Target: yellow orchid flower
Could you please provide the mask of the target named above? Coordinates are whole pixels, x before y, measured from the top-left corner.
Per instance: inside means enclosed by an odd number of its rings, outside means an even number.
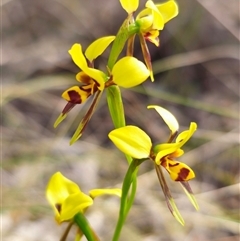
[[[175,160],[175,158],[180,157],[184,153],[181,148],[190,138],[196,130],[197,126],[193,121],[190,125],[189,130],[184,131],[178,135],[175,142],[172,142],[176,136],[179,128],[179,125],[175,117],[167,110],[159,106],[152,105],[147,108],[153,108],[157,111],[169,128],[171,132],[168,142],[154,146],[149,136],[141,129],[135,126],[126,126],[114,130],[109,133],[109,137],[119,150],[126,154],[131,156],[136,159],[150,159],[154,161],[155,168],[169,208],[175,218],[182,224],[185,224],[174,202],[163,175],[161,168],[162,166],[168,172],[172,180],[180,182],[190,200],[197,210],[198,206],[191,189],[187,181],[195,177],[193,170],[184,163]]]
[[[108,81],[106,83],[105,81],[105,85],[104,89],[112,85],[119,85],[120,87],[129,88],[133,87],[140,84],[146,80],[149,76],[150,73],[144,63],[133,57],[128,56],[121,59],[114,65]],[[102,91],[99,90],[95,96],[95,97],[88,111],[79,125],[73,136],[70,141],[70,144],[72,144],[80,138],[84,129],[89,121],[91,117],[94,112],[97,105],[100,99]],[[82,87],[82,89],[84,88],[88,90],[89,87],[89,92],[91,93],[95,91],[97,87],[95,86],[93,90],[92,90],[90,86],[84,86],[86,87]]]
[[[154,81],[153,73],[152,69],[151,58],[146,41],[147,40],[151,42],[157,46],[158,48],[159,44],[159,31],[163,29],[165,24],[166,23],[173,18],[178,15],[178,7],[175,1],[171,0],[165,3],[161,4],[157,4],[155,5],[152,0],[148,0],[145,6],[146,8],[139,13],[136,18],[136,23],[139,27],[139,33],[140,43],[143,54],[144,60],[150,72],[150,76],[152,81]]]
[[[159,46],[159,38],[158,40],[159,31],[163,29],[164,28],[164,24],[176,16],[177,16],[178,12],[178,7],[175,1],[171,0],[165,3],[161,4],[157,4],[155,5],[152,0],[148,0],[145,6],[146,8],[139,13],[136,18],[136,22],[140,27],[140,31],[142,35],[143,33],[144,38],[155,44],[157,46]]]
[[[119,149],[126,154],[131,156],[137,159],[150,158],[155,160],[156,165],[160,165],[164,167],[169,173],[171,178],[175,181],[187,181],[195,177],[194,173],[190,167],[183,163],[174,160],[174,158],[180,157],[184,153],[182,149],[180,149],[192,135],[196,129],[196,123],[192,122],[190,125],[190,129],[181,133],[177,138],[176,143],[166,143],[158,145],[153,148],[152,143],[149,136],[145,132],[139,128],[135,126],[128,126],[119,128],[114,130],[109,133],[109,137],[112,141],[117,147]],[[184,137],[180,142],[180,138]]]
[[[73,105],[82,103],[86,101],[89,96],[94,94],[98,90],[102,91],[104,89],[104,85],[107,79],[107,77],[105,73],[99,70],[90,67],[88,66],[93,64],[93,60],[103,53],[103,52],[114,39],[114,36],[108,36],[99,39],[93,42],[87,49],[85,54],[88,58],[86,59],[82,51],[82,46],[79,44],[74,44],[69,51],[73,61],[81,70],[76,76],[77,81],[79,81],[83,86],[76,86],[72,87],[65,91],[62,95],[63,98]],[[64,112],[61,114],[65,114],[69,111],[65,108]]]
[[[80,212],[84,213],[84,210],[93,204],[93,199],[98,196],[105,195],[115,195],[121,197],[121,189],[94,189],[89,192],[90,194],[88,195],[82,192],[78,185],[64,176],[60,172],[56,172],[50,179],[46,189],[46,197],[53,209],[55,214],[55,218],[58,223],[62,223],[63,222],[72,220],[75,215]]]
[[[89,45],[85,52],[85,57],[82,51],[82,46],[79,44],[74,44],[68,52],[72,58],[73,62],[82,70],[76,75],[76,80],[82,84],[79,86],[74,86],[70,88],[63,92],[62,96],[68,103],[64,108],[62,112],[55,122],[54,125],[55,128],[65,119],[67,114],[76,104],[80,104],[85,102],[89,97],[97,92],[103,91],[106,82],[108,77],[105,73],[99,70],[93,68],[93,62],[98,56],[102,54],[109,45],[115,38],[115,36],[108,36],[97,39],[93,43]],[[92,102],[95,103],[99,102],[96,100]],[[99,99],[100,93],[97,94]],[[95,109],[93,106],[91,109]]]
[[[76,76],[77,81],[81,83],[81,85],[71,87],[62,93],[62,97],[68,102],[54,124],[56,128],[66,117],[68,112],[77,104],[84,103],[90,96],[95,95],[93,101],[70,141],[70,144],[72,144],[81,137],[83,131],[95,110],[104,89],[112,85],[118,85],[125,88],[130,88],[140,84],[149,77],[150,73],[145,64],[140,61],[136,58],[128,56],[117,61],[112,70],[111,73],[106,74],[100,70],[93,68],[93,62],[97,57],[103,53],[103,52],[115,38],[115,36],[109,36],[100,38],[93,42],[86,50],[84,55],[82,51],[82,46],[79,44],[74,44],[69,51],[73,61],[81,70]]]

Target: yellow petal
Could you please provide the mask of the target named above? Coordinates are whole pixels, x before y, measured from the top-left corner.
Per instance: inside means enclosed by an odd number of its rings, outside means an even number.
[[[140,31],[143,32],[143,33],[148,31],[152,25],[153,23],[153,15],[151,13],[150,9],[145,9],[143,10],[138,14],[136,18],[136,22],[140,27]]]
[[[136,20],[138,20],[147,16],[151,16],[152,11],[148,8],[144,8],[144,9],[140,11],[136,17]]]
[[[85,72],[85,69],[88,68],[87,62],[83,54],[81,45],[79,44],[74,44],[69,51],[68,51],[71,56],[73,61],[79,68]]]
[[[147,1],[145,6],[150,9],[152,10],[153,22],[152,27],[153,31],[154,29],[161,30],[163,29],[164,25],[164,21],[162,16],[157,7],[153,2],[152,0],[149,0]]]
[[[162,4],[158,4],[156,5],[163,18],[164,23],[168,22],[170,20],[176,16],[178,15],[178,6],[175,1],[171,0],[171,1],[166,2]]]
[[[92,79],[96,81],[98,89],[102,91],[104,89],[105,81],[107,78],[107,77],[104,72],[101,71],[97,69],[89,68],[87,68],[83,71],[88,75],[92,78]]]
[[[147,158],[150,154],[151,149],[152,145],[151,140],[147,134],[139,128],[135,126],[126,126],[114,130],[109,133],[109,137],[119,150],[120,150],[124,153],[134,158],[140,159],[145,158]]]
[[[90,196],[90,197],[94,198],[98,196],[107,195],[115,195],[119,197],[121,197],[122,191],[121,189],[93,189],[89,192]]]
[[[194,172],[193,171],[190,167],[183,163],[173,160],[167,160],[167,166],[164,166],[165,169],[169,172],[171,179],[175,181],[179,181],[184,182],[182,181],[187,181],[194,178],[195,176]]]
[[[60,222],[69,220],[73,218],[78,212],[83,212],[85,208],[86,208],[92,205],[93,203],[93,202],[92,198],[85,194],[81,192],[76,192],[78,193],[71,194],[63,203],[61,207],[60,217],[59,218]]]
[[[171,159],[182,156],[184,153],[185,152],[181,149],[177,149],[174,153],[170,154],[169,157]]]
[[[137,10],[139,4],[139,0],[120,0],[120,2],[122,6],[123,9],[129,14],[130,14],[136,11],[136,8]]]
[[[93,83],[93,82],[92,78],[85,73],[86,72],[81,71],[80,72],[76,74],[76,80],[80,82],[81,83],[85,84],[86,85]]]
[[[179,148],[185,144],[191,137],[193,135],[197,128],[197,124],[195,122],[191,122],[190,125],[189,130],[184,131],[180,133],[176,139],[176,143],[180,143]]]
[[[138,85],[145,81],[149,76],[150,74],[149,70],[147,68],[144,63],[133,57],[128,56],[119,60],[114,66],[112,70],[113,80],[114,83],[122,87],[126,88],[130,88]]]
[[[147,40],[154,44],[155,44],[156,47],[159,47],[159,36],[158,38],[159,34],[159,31],[157,30],[152,30],[150,31],[145,35],[144,36]]]
[[[165,156],[170,155],[174,153],[184,145],[191,137],[195,131],[197,127],[197,125],[195,122],[191,122],[189,130],[184,131],[180,133],[176,139],[176,143],[168,143],[160,144],[154,147],[154,153],[156,153],[156,156],[155,161],[158,166],[161,162],[161,159]],[[181,151],[180,152],[181,154]]]
[[[77,193],[81,192],[81,191],[77,184],[73,182],[65,177],[59,172],[58,172],[54,174],[50,179],[46,189],[46,197],[49,202],[56,212],[56,204],[61,205],[65,200],[70,194]]]
[[[105,36],[107,37],[103,37],[96,40],[91,44],[89,46],[86,50],[85,54],[86,58],[92,62],[95,59],[105,51],[105,50],[109,45],[115,38],[115,36]]]
[[[161,159],[166,156],[169,155],[170,155],[175,152],[179,149],[180,143],[166,143],[164,144],[160,144],[154,147],[154,152],[156,155],[155,162],[158,166],[161,162]]]
[[[177,120],[173,114],[164,108],[161,107],[156,105],[151,105],[147,107],[148,109],[153,108],[154,108],[163,119],[164,121],[168,126],[170,130],[172,135],[178,131],[179,127],[178,121]]]

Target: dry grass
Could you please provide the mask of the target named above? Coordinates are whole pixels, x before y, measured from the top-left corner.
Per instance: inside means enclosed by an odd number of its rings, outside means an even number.
[[[116,33],[117,28],[125,16],[117,1],[80,0],[54,0],[50,1],[10,0],[2,0],[2,64],[1,68],[2,80],[1,119],[2,137],[2,213],[2,238],[7,241],[47,241],[58,240],[64,227],[55,225],[51,210],[45,199],[44,192],[47,181],[55,171],[59,171],[79,184],[84,191],[97,187],[120,186],[127,166],[123,156],[113,146],[108,140],[107,133],[113,128],[104,97],[81,140],[72,146],[67,145],[71,136],[88,105],[77,106],[56,131],[52,125],[65,103],[60,97],[61,92],[75,83],[74,76],[77,70],[66,52],[74,42],[81,42],[85,47],[97,37]],[[175,20],[168,24],[161,34],[161,47],[157,49],[151,46],[156,80],[153,84],[149,82],[133,90],[123,90],[123,96],[128,124],[137,124],[148,132],[155,142],[164,141],[168,131],[154,112],[146,111],[146,104],[158,104],[169,108],[178,118],[182,129],[186,128],[190,121],[196,121],[199,127],[196,134],[186,147],[186,154],[182,159],[196,171],[196,178],[190,183],[200,205],[200,211],[195,211],[178,185],[169,180],[169,184],[186,223],[186,227],[181,227],[173,218],[167,209],[155,172],[150,162],[141,166],[136,200],[123,231],[121,240],[164,241],[182,240],[187,241],[239,241],[239,189],[239,43],[239,8],[237,1],[231,0],[227,5],[225,0],[212,1],[179,0],[180,14]],[[88,218],[103,240],[110,240],[118,214],[119,199],[115,198],[98,199],[88,214]]]

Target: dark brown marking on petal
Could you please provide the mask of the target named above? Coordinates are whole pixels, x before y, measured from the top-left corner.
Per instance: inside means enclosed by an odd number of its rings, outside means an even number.
[[[68,91],[68,93],[70,100],[69,102],[76,104],[81,104],[82,102],[81,95],[80,97],[79,93],[73,90],[69,90],[71,91]]]
[[[150,34],[152,33],[148,32],[144,34],[144,37],[147,38],[152,35]]]
[[[91,77],[84,73],[85,72],[80,72],[79,77],[80,82],[85,83],[83,84],[88,84],[92,82],[92,81]]]
[[[167,162],[165,158],[162,158],[161,161],[161,167],[162,165],[165,169],[167,166]]]
[[[61,212],[61,204],[55,204],[56,209],[57,209],[60,215]]]
[[[171,167],[174,167],[179,165],[179,163],[171,164],[169,163],[170,168]]]
[[[189,170],[185,168],[181,168],[180,172],[178,174],[178,178],[174,181],[186,181],[186,180],[188,176],[190,171]]]
[[[63,115],[67,114],[76,104],[68,102],[64,108],[62,112]]]

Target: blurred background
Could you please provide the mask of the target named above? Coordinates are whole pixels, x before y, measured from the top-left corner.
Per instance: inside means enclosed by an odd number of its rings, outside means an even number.
[[[57,226],[54,220],[53,213],[45,198],[45,187],[52,174],[59,171],[80,185],[81,189],[86,193],[92,188],[120,187],[128,165],[124,157],[109,141],[107,135],[113,128],[106,103],[106,95],[102,97],[98,108],[80,140],[70,147],[68,142],[91,102],[77,106],[69,113],[68,117],[57,129],[53,129],[53,123],[66,103],[61,97],[61,93],[67,88],[76,84],[75,75],[78,71],[67,52],[73,43],[82,43],[84,50],[96,38],[108,35],[115,35],[126,14],[117,0],[106,1],[88,0],[1,0],[2,26],[2,52],[1,57],[2,96],[1,100],[2,158],[1,180],[2,184],[1,217],[2,238],[6,241],[49,241],[58,240],[65,229],[65,225]],[[240,237],[239,230],[240,209],[239,162],[239,41],[240,35],[239,0],[178,0],[180,12],[178,17],[168,23],[161,33],[161,44],[159,49],[149,43],[155,75],[155,82],[147,81],[142,85],[130,90],[122,90],[124,104],[128,124],[135,124],[143,129],[151,136],[154,143],[165,142],[169,133],[163,122],[155,112],[145,108],[150,104],[157,104],[169,109],[178,119],[182,130],[187,129],[191,121],[198,122],[198,129],[194,136],[184,147],[185,155],[179,159],[191,166],[197,176],[190,184],[200,205],[200,211],[195,211],[178,183],[172,182],[166,174],[170,190],[186,223],[184,228],[174,219],[168,210],[153,165],[150,161],[141,165],[136,200],[122,232],[120,241],[193,241],[238,241]],[[99,198],[87,212],[87,217],[102,240],[110,240],[118,217],[119,198]],[[98,67],[104,70],[107,58],[107,54],[97,62]],[[142,59],[138,41],[136,41],[135,55]],[[73,240],[75,231],[73,228],[67,240]],[[141,0],[141,7],[146,2]]]

